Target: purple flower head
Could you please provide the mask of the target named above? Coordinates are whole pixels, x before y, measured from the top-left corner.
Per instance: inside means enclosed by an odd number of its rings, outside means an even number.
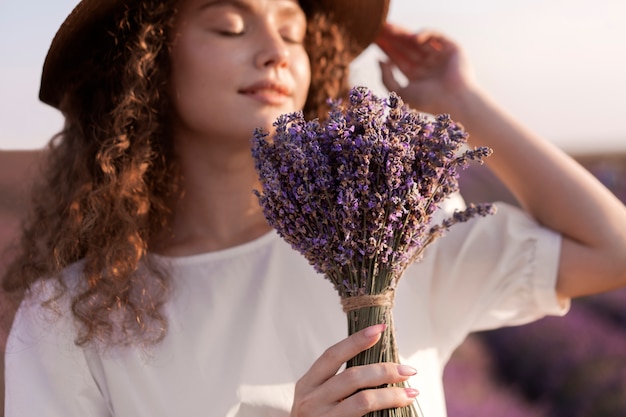
[[[494,212],[491,205],[472,205],[436,226],[430,225],[432,217],[444,199],[458,190],[458,170],[472,160],[480,161],[491,153],[487,148],[466,149],[467,133],[447,115],[430,116],[419,113],[405,105],[397,94],[391,93],[387,99],[378,98],[365,87],[355,87],[350,92],[347,102],[329,101],[331,109],[325,121],[306,121],[300,112],[280,116],[274,124],[276,131],[273,136],[259,129],[254,132],[252,152],[262,188],[255,191],[269,224],[313,265],[316,270],[330,279],[341,296],[376,293],[393,286],[408,264],[419,258],[425,248],[454,224]]]

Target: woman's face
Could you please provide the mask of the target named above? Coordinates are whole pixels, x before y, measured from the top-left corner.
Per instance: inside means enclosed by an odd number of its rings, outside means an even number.
[[[175,135],[208,137],[212,140],[225,140],[235,137],[245,137],[246,143],[255,127],[271,128],[272,122],[281,114],[302,109],[306,100],[310,79],[309,59],[303,45],[306,27],[306,18],[296,0],[181,0],[175,26],[171,51],[172,69],[171,88],[175,114]]]

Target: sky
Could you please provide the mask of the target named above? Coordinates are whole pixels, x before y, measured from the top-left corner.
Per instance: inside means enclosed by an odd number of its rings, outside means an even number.
[[[478,81],[500,105],[530,129],[571,153],[626,151],[626,0],[615,0],[391,0],[389,20],[413,30],[433,29],[450,36],[466,50]],[[0,0],[0,149],[38,148],[45,145],[51,136],[62,127],[62,119],[58,111],[38,102],[37,98],[41,69],[45,55],[56,30],[78,0]],[[366,84],[379,94],[386,93],[379,80],[377,60],[383,55],[376,47],[370,47],[353,65],[353,84]]]

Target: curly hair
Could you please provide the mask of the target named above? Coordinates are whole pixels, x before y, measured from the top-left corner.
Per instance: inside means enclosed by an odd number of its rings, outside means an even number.
[[[311,82],[308,96],[303,110],[306,117],[310,119],[316,118],[323,119],[327,116],[330,106],[328,102],[329,98],[339,99],[347,98],[349,89],[349,65],[351,58],[348,46],[345,42],[345,37],[340,26],[333,22],[333,17],[316,11],[308,18],[307,33],[305,40],[305,47],[308,53],[311,64]]]
[[[20,298],[39,280],[57,280],[56,293],[51,301],[70,293],[72,313],[80,325],[75,343],[83,345],[96,341],[106,344],[156,343],[166,335],[167,321],[161,310],[169,294],[168,272],[147,257],[150,243],[168,224],[173,199],[178,197],[178,169],[169,130],[170,103],[167,93],[170,70],[168,46],[178,0],[146,0],[128,6],[109,23],[101,48],[95,48],[81,73],[89,75],[76,80],[64,94],[60,107],[66,118],[65,128],[51,140],[47,156],[47,165],[34,192],[33,211],[23,230],[19,253],[3,278],[3,288]],[[305,46],[310,55],[312,82],[304,112],[311,118],[326,114],[328,98],[347,94],[349,57],[340,31],[330,18],[319,13],[310,15]],[[62,277],[62,271],[79,261],[82,268],[78,284],[67,284]]]

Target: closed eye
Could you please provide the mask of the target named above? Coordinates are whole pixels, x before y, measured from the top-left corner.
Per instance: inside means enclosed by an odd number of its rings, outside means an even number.
[[[298,28],[294,25],[286,28],[280,31],[281,36],[283,40],[287,43],[294,44],[303,44],[305,35],[304,34],[305,30]]]
[[[221,31],[217,31],[220,35],[228,37],[236,37],[244,35],[247,32],[244,30],[237,31],[225,30],[219,30]]]
[[[288,37],[284,36],[282,37],[285,42],[291,44],[301,44],[303,43],[303,39],[295,38],[297,37]]]

